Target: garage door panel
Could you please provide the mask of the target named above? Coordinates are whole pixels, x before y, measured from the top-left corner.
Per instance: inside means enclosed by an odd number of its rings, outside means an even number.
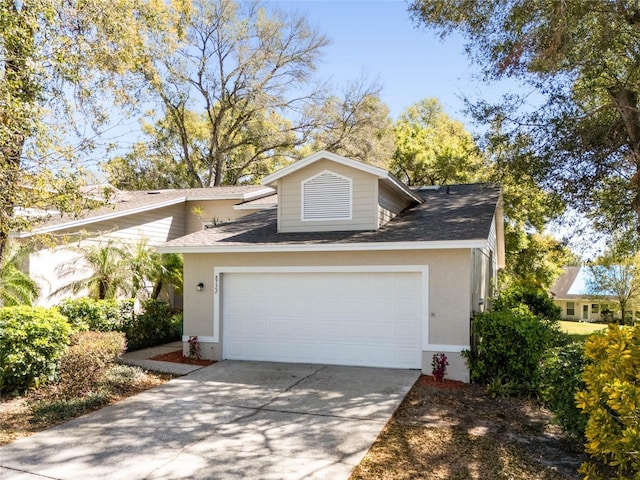
[[[404,288],[423,294],[421,274],[416,272],[322,272],[318,273],[224,273],[222,279],[223,358],[257,360],[408,368],[421,368],[421,332],[424,315],[422,298],[413,298]]]

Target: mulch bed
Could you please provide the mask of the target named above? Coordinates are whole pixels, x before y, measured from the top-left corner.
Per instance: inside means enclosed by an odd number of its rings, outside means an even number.
[[[551,413],[532,400],[517,398],[492,398],[483,387],[449,380],[438,382],[428,375],[423,375],[417,381],[361,463],[353,472],[350,480],[426,480],[477,479],[508,480],[519,479],[540,480],[578,480],[583,477],[576,472],[585,459],[585,455],[573,449],[565,440],[559,427],[552,423]]]
[[[189,357],[184,356],[182,350],[157,355],[148,359],[153,360],[160,361],[185,364],[201,366],[207,366],[216,363],[215,361],[202,359],[197,359]]]

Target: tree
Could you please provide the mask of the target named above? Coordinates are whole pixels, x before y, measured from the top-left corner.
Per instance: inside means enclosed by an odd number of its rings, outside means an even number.
[[[319,150],[327,150],[340,155],[383,168],[387,168],[395,149],[395,144],[392,121],[389,116],[389,108],[379,99],[379,89],[375,84],[369,85],[363,79],[347,88],[343,95],[330,95],[313,116],[318,118],[319,125],[311,131],[309,144],[305,145],[303,155],[310,154]]]
[[[593,265],[589,265],[589,275],[585,285],[587,293],[599,298],[606,297],[613,297],[617,303],[621,314],[621,319],[624,324],[630,309],[637,304],[640,299],[640,257],[620,257],[609,251]]]
[[[394,127],[396,142],[396,150],[389,168],[396,176],[409,185],[437,185],[457,183],[469,183],[477,179],[476,175],[482,166],[482,156],[477,148],[472,136],[461,123],[450,118],[443,110],[439,102],[433,98],[428,98],[406,109],[396,122]]]
[[[579,265],[579,259],[566,246],[565,242],[556,239],[545,232],[546,226],[564,212],[564,205],[556,192],[544,190],[539,183],[540,179],[534,166],[535,161],[531,152],[531,138],[526,135],[510,136],[505,134],[500,123],[495,123],[483,138],[480,147],[485,158],[484,167],[480,176],[485,181],[499,183],[502,187],[505,222],[504,234],[505,240],[506,267],[500,277],[501,288],[510,286],[539,289],[547,289],[561,273],[565,265]]]
[[[125,89],[112,90],[117,85],[123,86],[129,66],[139,63],[141,49],[151,37],[163,38],[166,50],[170,49],[171,39],[180,35],[173,27],[179,13],[170,3],[124,0],[108,6],[101,0],[70,2],[59,0],[24,1],[2,0],[0,4],[0,187],[0,263],[4,255],[10,231],[29,229],[39,218],[32,212],[53,211],[74,214],[95,202],[87,202],[80,189],[84,173],[78,163],[95,145],[101,127],[107,119],[105,105],[134,103],[135,98],[125,95]],[[111,96],[98,95],[99,92],[112,92]]]
[[[251,165],[272,158],[282,158],[306,138],[311,122],[304,114],[309,104],[320,100],[320,89],[310,87],[311,75],[322,48],[328,43],[327,39],[311,28],[303,18],[274,11],[271,15],[256,2],[235,2],[230,0],[208,1],[195,1],[191,13],[183,18],[184,40],[174,54],[161,49],[148,51],[146,61],[138,68],[146,86],[161,103],[165,125],[180,152],[172,158],[187,172],[191,185],[200,187],[236,183],[245,175],[251,174]]]
[[[19,244],[11,242],[5,250],[5,254],[0,263],[0,306],[4,307],[22,305],[26,305],[30,306],[39,293],[38,283],[31,278],[21,270],[23,263],[28,257],[31,250],[29,246],[25,244]]]
[[[207,159],[210,140],[210,124],[207,115],[185,110],[181,112],[179,129],[175,122],[169,118],[160,119],[153,124],[142,122],[146,139],[133,145],[131,151],[122,156],[114,157],[104,164],[103,168],[108,175],[109,183],[122,189],[195,188],[203,186],[211,186],[214,181],[214,170]],[[279,158],[260,155],[256,156],[256,150],[251,140],[261,136],[267,137],[272,141],[280,137],[283,146],[272,152],[285,157],[285,152],[292,153],[284,147],[288,142],[292,145],[296,143],[294,132],[283,134],[281,130],[289,128],[288,122],[274,113],[268,120],[263,118],[247,123],[238,137],[245,145],[238,144],[230,153],[222,166],[224,173],[221,179],[222,184],[254,184],[263,176],[271,172]]]
[[[528,232],[516,224],[512,224],[507,217],[505,228],[505,240],[506,268],[499,274],[500,288],[517,287],[542,290],[549,288],[567,265],[579,265],[579,259],[560,241],[547,234],[532,231]]]
[[[501,104],[479,103],[471,109],[481,120],[504,122],[510,125],[508,135],[514,138],[525,133],[532,139],[530,150],[535,167],[546,187],[560,192],[571,205],[591,218],[598,229],[609,232],[640,225],[640,111],[638,107],[640,83],[640,4],[619,0],[607,2],[586,2],[579,0],[555,0],[547,2],[514,2],[503,0],[492,2],[477,2],[466,0],[415,0],[409,8],[415,21],[446,34],[457,30],[468,38],[467,49],[482,66],[487,81],[511,77],[521,80],[541,95],[539,108],[526,108],[527,98],[506,96]]]

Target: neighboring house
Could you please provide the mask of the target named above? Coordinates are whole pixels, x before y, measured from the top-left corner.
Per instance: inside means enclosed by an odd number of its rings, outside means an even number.
[[[32,253],[24,270],[40,284],[41,292],[37,304],[45,306],[55,305],[68,294],[51,297],[51,294],[75,278],[59,279],[59,267],[76,259],[79,253],[69,247],[94,242],[104,242],[111,239],[128,244],[135,244],[145,239],[151,247],[199,230],[267,208],[275,208],[275,191],[269,187],[259,186],[236,186],[189,189],[142,191],[115,191],[109,203],[78,218],[71,218],[48,211],[48,220],[30,231],[13,234],[12,237],[23,240],[35,236],[47,235],[53,246]]]
[[[554,302],[561,310],[561,319],[568,320],[590,322],[606,321],[609,314],[609,320],[613,319],[620,320],[620,314],[616,300],[613,295],[603,294],[596,295],[592,292],[589,292],[587,287],[591,274],[588,267],[566,266],[564,272],[554,283],[549,290]],[[635,320],[640,320],[640,311],[630,311],[629,315]]]
[[[319,152],[264,178],[263,184],[277,189],[277,209],[268,209],[170,241],[158,247],[158,251],[184,254],[184,342],[197,335],[203,356],[211,358],[419,369],[430,375],[433,354],[444,351],[449,359],[448,378],[468,381],[468,371],[461,352],[470,348],[470,320],[473,312],[485,309],[497,271],[504,263],[503,225],[500,188],[495,185],[458,185],[410,189],[386,171],[327,152]]]

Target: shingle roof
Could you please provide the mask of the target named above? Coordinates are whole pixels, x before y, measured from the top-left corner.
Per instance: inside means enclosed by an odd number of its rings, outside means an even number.
[[[582,267],[570,266],[565,268],[564,273],[560,275],[549,289],[549,291],[554,298],[563,299],[582,298],[585,295],[568,294]]]
[[[273,210],[261,211],[213,228],[197,232],[168,242],[160,247],[160,251],[187,251],[197,249],[211,251],[228,247],[256,247],[272,245],[311,245],[334,244],[416,242],[444,242],[464,240],[486,240],[489,236],[500,195],[500,187],[492,184],[471,184],[434,188],[422,188],[414,191],[426,201],[404,211],[377,231],[347,231],[284,233],[277,233],[277,212]]]
[[[261,185],[249,185],[247,186],[227,186],[203,188],[133,191],[116,191],[115,195],[110,203],[93,210],[89,210],[77,217],[71,217],[67,215],[53,216],[42,223],[33,232],[26,232],[22,235],[28,235],[45,231],[49,232],[80,224],[84,225],[89,223],[101,221],[106,218],[112,218],[136,213],[190,200],[202,200],[236,199],[240,201],[246,201],[261,195],[271,195],[275,190]]]
[[[589,284],[593,277],[589,267],[567,266],[563,272],[549,289],[549,291],[554,298],[566,300],[576,300],[594,298],[614,298],[613,292],[599,291],[590,291],[595,288],[597,284]],[[618,268],[614,266],[609,268]]]

